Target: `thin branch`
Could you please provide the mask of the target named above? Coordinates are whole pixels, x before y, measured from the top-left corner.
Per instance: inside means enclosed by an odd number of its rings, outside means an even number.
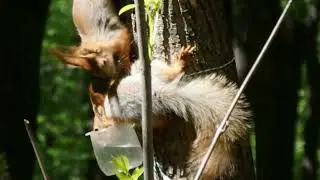
[[[35,139],[33,135],[32,131],[29,126],[29,124],[30,124],[28,120],[24,119],[24,121],[25,127],[29,137],[31,143],[34,151],[40,168],[44,179],[47,180],[49,180],[49,178],[46,172],[43,164],[40,157],[40,153],[37,149],[35,142]]]
[[[195,177],[195,180],[199,180],[200,177],[210,157],[218,139],[220,136],[226,129],[228,125],[228,120],[237,102],[243,91],[246,87],[250,79],[257,68],[261,60],[270,44],[278,30],[292,2],[292,0],[288,0],[287,4],[277,22],[270,35],[261,51],[252,67],[248,73],[242,84],[239,89],[235,97],[226,114],[223,120],[217,129],[217,130],[213,139],[206,154],[203,159],[203,160]]]
[[[150,62],[148,54],[148,42],[146,30],[145,17],[144,0],[135,0],[135,7],[138,43],[139,57],[142,63],[143,69],[143,73],[142,80],[143,82],[141,87],[143,100],[142,103],[142,129],[143,151],[143,157],[144,175],[144,179],[149,180],[153,180],[153,138],[151,112],[152,114],[152,104],[151,87]]]

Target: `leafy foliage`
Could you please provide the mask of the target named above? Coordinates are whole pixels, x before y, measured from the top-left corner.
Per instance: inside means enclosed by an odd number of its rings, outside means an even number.
[[[150,59],[152,59],[152,51],[154,43],[154,31],[156,14],[159,12],[160,8],[160,0],[144,0],[144,4],[147,17],[148,26],[149,32],[148,51]],[[120,15],[130,10],[135,8],[135,4],[128,4],[120,9],[118,14]]]
[[[45,160],[45,164],[49,172],[52,179],[83,179],[87,169],[87,163],[89,158],[93,158],[90,141],[84,135],[88,129],[89,117],[89,106],[87,94],[87,86],[84,80],[86,76],[80,69],[70,69],[49,54],[48,50],[57,45],[63,45],[74,44],[78,42],[77,36],[71,17],[71,11],[72,1],[58,0],[54,0],[51,5],[43,45],[43,49],[41,58],[40,79],[41,96],[40,111],[38,118],[38,127],[37,138]],[[35,175],[35,179],[42,179],[38,166]]]
[[[122,155],[115,157],[114,158],[112,162],[113,166],[115,166],[118,170],[118,172],[115,172],[116,176],[121,180],[138,180],[138,179],[143,173],[143,168],[138,168],[140,167],[135,168],[133,172],[131,173],[130,174],[129,167],[129,161],[127,157]]]

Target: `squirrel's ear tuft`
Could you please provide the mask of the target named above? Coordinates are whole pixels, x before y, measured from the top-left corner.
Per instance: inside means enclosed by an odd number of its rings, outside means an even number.
[[[58,47],[50,49],[50,53],[65,64],[72,65],[82,68],[86,70],[90,71],[93,69],[92,64],[91,64],[89,59],[78,55],[78,51],[79,47],[76,47],[72,46],[70,47]]]

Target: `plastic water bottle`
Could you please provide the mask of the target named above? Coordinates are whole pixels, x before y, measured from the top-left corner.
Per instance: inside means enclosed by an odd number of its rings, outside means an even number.
[[[129,161],[129,169],[131,169],[140,166],[142,163],[142,159],[143,157],[141,145],[139,141],[135,131],[132,124],[121,124],[119,125],[115,125],[96,131],[92,131],[86,134],[86,136],[90,136],[94,152],[98,165],[104,174],[108,176],[114,175],[117,171],[117,167],[115,167],[112,163],[113,158],[122,155],[127,157]]]

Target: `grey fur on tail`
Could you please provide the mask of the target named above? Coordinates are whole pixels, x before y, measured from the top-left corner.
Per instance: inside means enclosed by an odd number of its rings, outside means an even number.
[[[225,115],[238,89],[236,85],[228,81],[225,76],[214,74],[210,74],[203,77],[199,77],[188,81],[181,80],[182,74],[171,82],[165,82],[161,75],[159,72],[159,67],[167,65],[163,62],[158,60],[153,60],[151,64],[152,76],[152,112],[154,116],[173,113],[187,121],[192,121],[196,127],[197,131],[201,131],[208,127],[217,127]],[[141,84],[142,74],[139,60],[132,67],[132,74],[123,79],[120,83],[117,90],[117,96],[119,105],[120,113],[111,112],[108,98],[106,98],[105,105],[106,114],[111,114],[112,117],[124,119],[141,119],[141,105],[142,101],[141,96]],[[246,135],[249,127],[249,120],[251,116],[251,112],[249,109],[249,105],[245,100],[244,96],[242,96],[231,115],[228,128],[222,137],[225,140],[234,141]]]
[[[166,63],[158,60],[153,60],[151,64],[152,82],[152,112],[154,117],[167,114],[173,113],[187,121],[192,121],[196,128],[197,134],[209,127],[217,127],[225,115],[232,101],[238,90],[236,84],[229,82],[223,75],[211,74],[190,80],[182,80],[182,73],[171,82],[166,82],[159,72],[159,67],[168,65]],[[105,110],[107,115],[110,114],[113,118],[128,119],[141,119],[141,90],[142,74],[139,60],[132,67],[132,74],[121,80],[117,90],[117,97],[120,110],[118,113],[112,112],[110,106],[108,98],[105,101]],[[243,95],[238,102],[230,117],[229,125],[227,130],[221,137],[223,141],[229,141],[233,142],[247,135],[249,126],[249,120],[251,117],[251,112],[249,109],[249,105],[246,101]]]

